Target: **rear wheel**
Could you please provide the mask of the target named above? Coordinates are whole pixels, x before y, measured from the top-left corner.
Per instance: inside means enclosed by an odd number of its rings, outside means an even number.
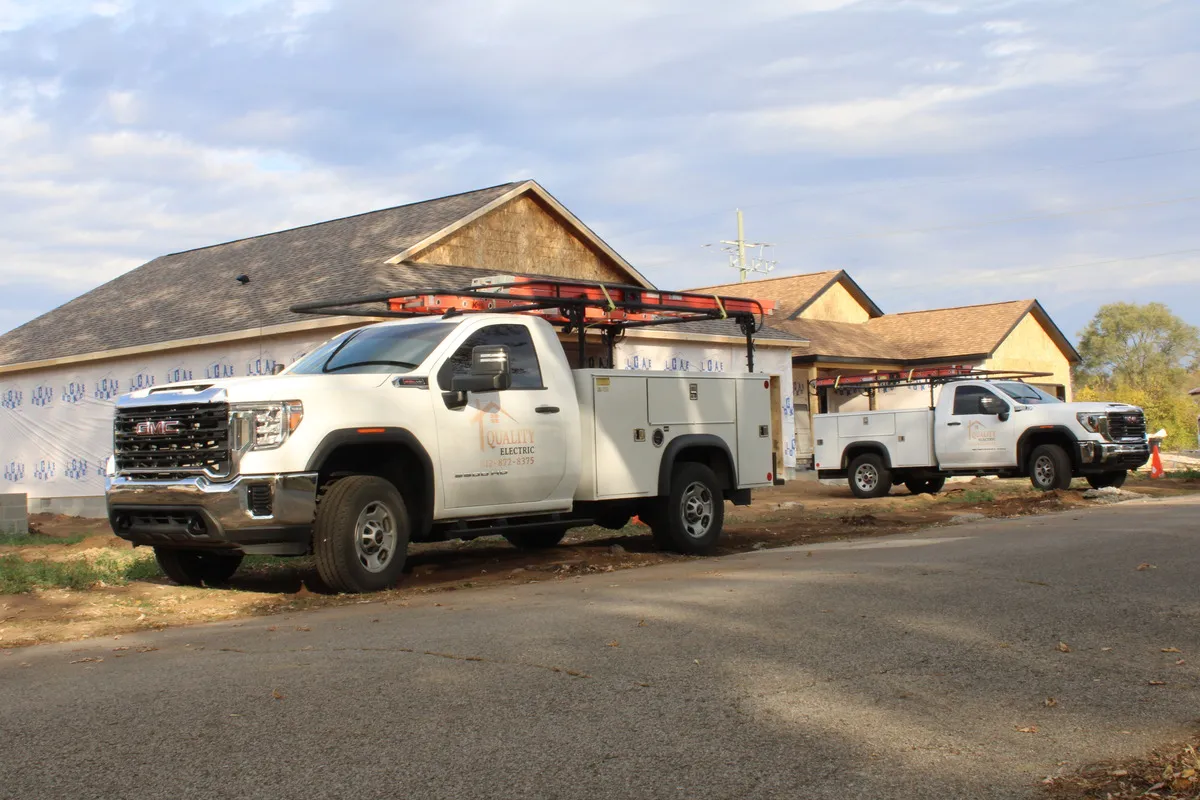
[[[890,490],[892,484],[890,472],[884,465],[882,458],[874,453],[864,453],[854,458],[850,465],[849,472],[849,483],[852,493],[858,498],[875,498],[887,495]]]
[[[1128,474],[1127,471],[1123,471],[1108,472],[1086,476],[1086,480],[1091,487],[1096,489],[1109,487],[1120,488],[1125,482]]]
[[[223,584],[227,582],[237,570],[243,558],[242,553],[219,553],[179,549],[166,547],[154,547],[156,561],[166,576],[172,581],[181,585],[193,586]]]
[[[1070,458],[1060,445],[1046,444],[1035,448],[1030,456],[1028,470],[1030,479],[1034,488],[1043,491],[1069,488],[1072,479]]]
[[[915,495],[922,494],[936,494],[941,491],[945,483],[945,477],[935,477],[937,478],[919,479],[907,479],[904,484],[911,494]]]
[[[318,573],[326,585],[334,591],[352,593],[377,591],[390,588],[398,583],[405,563],[410,533],[410,522],[404,499],[391,483],[379,477],[359,475],[338,479],[320,499],[314,524],[314,552]]]
[[[558,546],[567,533],[567,528],[554,528],[544,530],[520,531],[504,533],[504,538],[516,548],[528,550],[546,549]]]
[[[654,512],[650,522],[655,541],[659,547],[693,555],[708,555],[714,550],[723,528],[724,502],[721,486],[714,472],[706,465],[688,462],[678,465],[672,477],[670,491],[665,503]]]

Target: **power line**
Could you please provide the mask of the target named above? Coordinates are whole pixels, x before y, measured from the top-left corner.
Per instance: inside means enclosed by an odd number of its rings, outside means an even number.
[[[1149,254],[1106,259],[1060,266],[1033,268],[1015,271],[1003,269],[988,270],[985,274],[990,275],[994,274],[1006,278],[1034,275],[1122,263],[1196,253],[1200,253],[1200,247]],[[938,287],[947,286],[981,284],[979,280],[948,280],[938,279],[937,283]],[[900,289],[893,293],[902,295],[919,292],[927,293],[930,288],[928,284]]]
[[[903,229],[807,239],[803,240],[807,242],[855,240],[921,233],[970,229],[1060,217],[1085,215],[1190,202],[1200,200],[1199,195],[1127,204],[1057,212],[1043,212],[1035,214],[1004,218],[995,218],[961,223],[920,228]]]
[[[974,179],[989,175],[988,171],[979,170],[948,177],[930,177],[907,181],[902,178],[893,178],[874,181],[872,186],[859,189],[831,192],[826,189],[815,187],[807,191],[803,197],[799,196],[740,206],[745,209],[788,206],[807,201],[813,192],[821,191],[824,197],[848,197],[879,192],[880,184],[897,188],[907,188],[926,185],[939,185]],[[1006,170],[1003,175],[1026,174],[1147,159],[1196,152],[1200,151],[1200,146],[1191,147],[1114,157]],[[709,218],[725,212],[717,209],[699,214],[657,223],[651,227],[623,232],[626,237]]]

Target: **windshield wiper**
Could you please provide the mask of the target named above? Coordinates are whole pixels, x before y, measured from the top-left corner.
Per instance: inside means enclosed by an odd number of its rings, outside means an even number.
[[[386,365],[403,367],[404,368],[413,369],[419,366],[419,364],[403,361],[379,360],[368,360],[348,363],[336,366],[331,368],[327,366],[323,368],[323,372],[330,373],[361,366]]]

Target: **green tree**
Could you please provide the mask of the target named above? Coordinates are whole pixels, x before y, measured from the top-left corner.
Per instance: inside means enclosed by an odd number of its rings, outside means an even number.
[[[1152,434],[1164,428],[1168,434],[1163,444],[1164,450],[1194,449],[1197,445],[1197,414],[1200,408],[1184,391],[1140,388],[1119,382],[1114,384],[1081,386],[1075,393],[1073,399],[1079,402],[1119,402],[1140,407],[1145,411],[1148,433]]]
[[[1162,303],[1135,304],[1127,303],[1115,303],[1102,306],[1080,335],[1079,350],[1082,360],[1076,371],[1078,381],[1084,385],[1122,384],[1151,391],[1156,389],[1181,388],[1189,371],[1200,368],[1200,330],[1177,317]]]
[[[1113,303],[1102,307],[1080,335],[1079,350],[1082,360],[1076,368],[1076,401],[1119,401],[1142,407],[1146,413],[1149,433],[1163,427],[1169,433],[1164,445],[1169,450],[1196,446],[1197,404],[1187,394],[1200,370],[1200,330],[1177,317],[1162,303],[1145,304]]]

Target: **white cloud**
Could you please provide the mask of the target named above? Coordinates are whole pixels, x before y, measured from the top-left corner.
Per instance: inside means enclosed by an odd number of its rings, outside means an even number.
[[[1095,269],[1105,279],[1074,290],[1085,269],[1013,277],[1013,267],[1064,264],[1196,247],[1194,218],[1180,209],[1142,209],[960,230],[943,229],[956,220],[1012,217],[1193,193],[1200,180],[1200,154],[1098,164],[1104,159],[1182,149],[1200,132],[1200,51],[1193,37],[1200,11],[1191,0],[1125,6],[1056,0],[828,0],[725,3],[714,0],[589,0],[580,2],[460,0],[429,4],[312,0],[104,0],[0,2],[0,285],[83,289],[159,254],[512,179],[534,176],[654,279],[675,286],[728,280],[723,261],[699,245],[733,235],[732,209],[746,207],[749,236],[776,242],[781,272],[846,267],[889,309],[1047,293],[1071,315],[1112,293],[1200,300],[1188,257]],[[922,227],[943,230],[857,240],[855,233]],[[16,319],[10,303],[0,303],[0,327]]]

